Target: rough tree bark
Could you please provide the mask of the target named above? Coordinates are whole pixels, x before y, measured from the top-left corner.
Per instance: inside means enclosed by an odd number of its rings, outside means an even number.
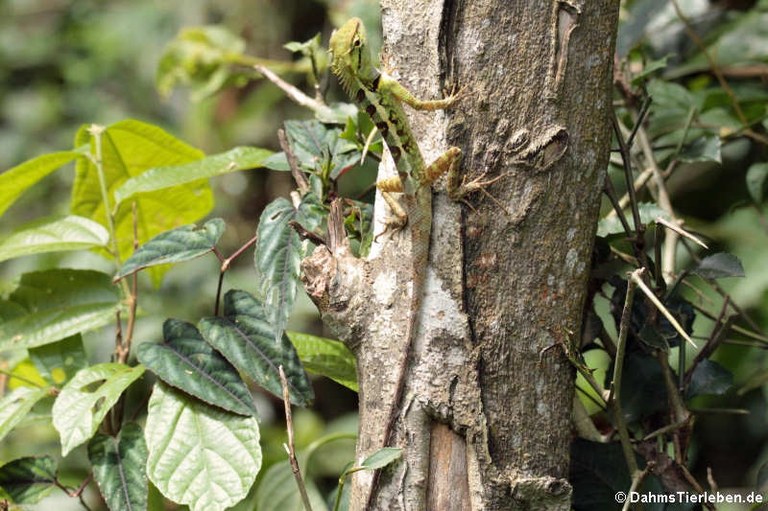
[[[567,482],[574,375],[561,346],[578,337],[601,188],[608,157],[611,70],[619,0],[472,0],[384,0],[382,4],[385,66],[421,97],[436,97],[445,89],[460,87],[465,97],[451,112],[415,114],[410,117],[427,162],[453,144],[464,150],[463,171],[470,176],[503,177],[488,189],[497,201],[480,194],[472,198],[472,208],[451,202],[441,188],[433,195],[434,220],[425,293],[392,442],[404,448],[403,459],[378,477],[359,471],[353,478],[351,510],[372,509],[446,510],[569,509],[571,489]],[[357,452],[358,462],[381,447],[400,362],[404,356],[411,288],[408,235],[381,236],[367,261],[351,257],[340,226],[331,224],[329,248],[321,247],[303,264],[307,288],[325,320],[357,355],[360,390],[360,425]],[[384,215],[377,200],[377,217]]]

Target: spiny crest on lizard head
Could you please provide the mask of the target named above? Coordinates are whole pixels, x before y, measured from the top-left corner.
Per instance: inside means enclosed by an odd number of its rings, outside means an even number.
[[[370,51],[367,45],[367,39],[364,26],[360,18],[352,18],[331,34],[329,49],[332,58],[331,63],[331,69],[338,78],[347,94],[351,94],[354,81],[372,79],[374,72]]]

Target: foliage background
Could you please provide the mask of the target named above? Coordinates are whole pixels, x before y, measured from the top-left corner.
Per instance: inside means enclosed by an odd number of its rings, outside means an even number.
[[[354,14],[376,19],[376,2],[346,2],[299,0],[192,0],[161,2],[153,0],[6,0],[0,3],[0,170],[39,154],[69,147],[77,126],[88,123],[109,124],[131,116],[157,125],[211,154],[244,144],[277,149],[275,133],[285,118],[310,118],[272,85],[260,81],[226,91],[199,102],[190,102],[188,90],[177,89],[167,98],[161,98],[155,87],[157,62],[165,45],[185,26],[221,24],[248,41],[247,54],[284,60],[293,58],[281,45],[289,41],[304,41],[323,31],[326,41],[332,25]],[[745,178],[750,164],[767,160],[768,148],[738,136],[726,138],[721,148],[722,163],[692,162],[678,169],[668,183],[675,207],[690,227],[709,238],[714,249],[730,251],[742,260],[748,278],[726,282],[723,286],[765,331],[768,320],[768,225],[763,204],[755,204],[748,192]],[[698,413],[692,465],[695,476],[705,481],[708,466],[721,487],[754,487],[758,471],[768,459],[768,374],[765,350],[726,344],[719,349],[714,359],[735,373],[735,386],[724,396],[700,398],[699,409],[730,408],[749,413]],[[680,2],[706,40],[720,40],[716,55],[723,68],[749,60],[754,72],[748,76],[727,76],[737,97],[754,96],[754,108],[764,110],[757,131],[766,134],[764,86],[768,76],[768,1],[690,1]],[[668,66],[657,74],[694,92],[717,86],[708,66],[666,0],[625,1],[618,48],[620,58],[639,48],[655,60],[669,55]],[[257,172],[229,174],[214,181],[217,203],[214,215],[226,218],[229,227],[221,248],[229,253],[251,236],[262,209],[274,197],[286,195],[293,185],[284,173]],[[199,316],[215,291],[217,274],[213,261],[203,258],[171,272],[159,292],[142,295],[143,314],[136,337],[139,341],[158,339],[162,318]],[[349,426],[357,399],[353,393],[326,380],[315,380],[317,404],[311,411],[302,411],[295,420],[299,445],[306,445],[331,423],[331,428]],[[19,224],[52,212],[66,212],[72,172],[58,172],[38,185],[3,217],[0,234],[6,234]],[[14,277],[27,270],[58,266],[110,269],[98,256],[79,252],[74,255],[48,255],[0,263],[0,294],[12,289]],[[0,463],[21,456],[58,450],[55,431],[32,424],[0,443]],[[264,395],[260,408],[266,465],[282,456],[279,446],[283,436],[280,404]],[[309,301],[300,297],[290,328],[323,333]],[[90,333],[85,340],[92,360],[105,360],[111,350],[111,339]],[[250,261],[245,257],[229,278],[233,281],[254,279]],[[66,462],[74,481],[83,478],[86,460],[72,456]],[[304,90],[310,90],[306,75],[292,75],[290,81]],[[694,327],[702,336],[712,327],[700,317]],[[79,509],[77,502],[64,498],[58,509]],[[363,187],[363,177],[349,176],[350,188]],[[351,458],[351,450],[334,452],[342,462]]]

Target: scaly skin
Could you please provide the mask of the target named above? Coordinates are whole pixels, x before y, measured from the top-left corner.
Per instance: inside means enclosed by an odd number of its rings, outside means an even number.
[[[331,69],[337,76],[348,95],[368,114],[386,142],[397,168],[399,178],[382,180],[377,184],[397,218],[389,222],[391,227],[402,228],[407,222],[411,237],[412,287],[409,322],[406,335],[406,350],[402,357],[394,396],[385,430],[383,447],[389,444],[404,390],[404,380],[410,352],[417,329],[417,320],[421,305],[429,253],[432,218],[432,183],[448,170],[457,171],[461,155],[459,148],[453,147],[427,167],[400,103],[405,103],[417,110],[435,110],[449,107],[458,97],[452,96],[441,100],[427,101],[419,100],[393,78],[374,67],[362,22],[354,17],[331,35],[330,50],[332,57]],[[389,192],[405,192],[405,208],[401,208]]]

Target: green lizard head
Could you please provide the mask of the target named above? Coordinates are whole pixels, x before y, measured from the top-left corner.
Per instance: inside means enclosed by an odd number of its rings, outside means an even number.
[[[370,51],[367,45],[367,39],[365,29],[362,22],[359,18],[352,18],[331,34],[329,49],[332,57],[331,66],[332,71],[336,74],[346,92],[350,93],[353,78],[364,79],[373,73],[373,66]]]

